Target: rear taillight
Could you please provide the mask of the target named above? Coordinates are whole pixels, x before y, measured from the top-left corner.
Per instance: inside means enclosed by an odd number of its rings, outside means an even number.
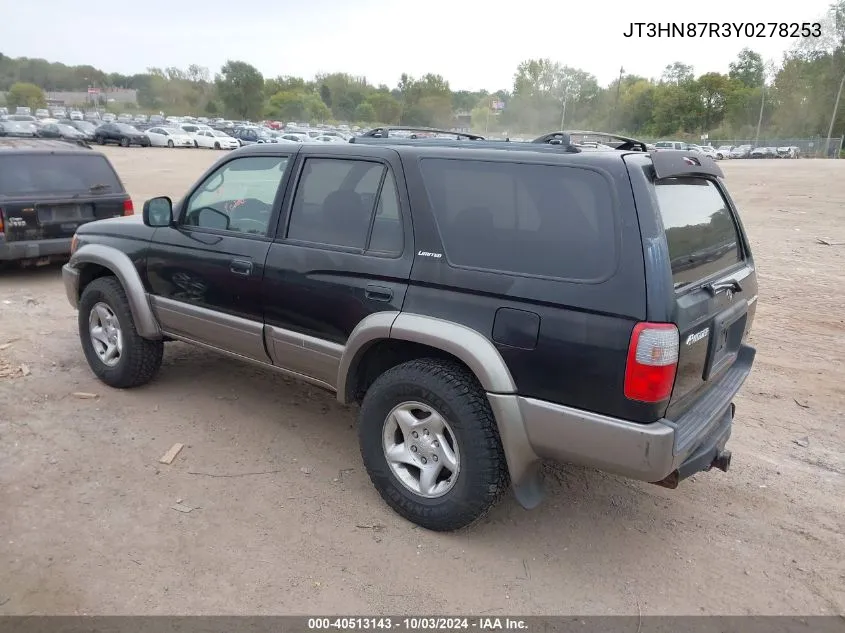
[[[0,233],[4,233],[4,213],[2,208],[0,208]]]
[[[633,329],[629,347],[625,374],[624,391],[626,398],[637,401],[652,403],[662,402],[670,397],[673,388],[679,355],[679,336],[677,327],[673,324],[657,323],[638,323]]]
[[[129,216],[134,214],[134,206],[131,198],[129,198],[123,201],[123,216]]]

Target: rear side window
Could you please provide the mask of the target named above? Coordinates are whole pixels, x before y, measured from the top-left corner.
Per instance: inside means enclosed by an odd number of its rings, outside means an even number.
[[[742,252],[737,227],[730,208],[716,185],[709,180],[698,178],[672,178],[658,182],[655,187],[668,245],[674,284],[677,288],[696,282],[726,269],[742,261]]]
[[[616,267],[616,236],[613,199],[607,181],[596,172],[574,167],[447,159],[422,159],[421,166],[426,187],[442,238],[447,258],[452,265],[529,275],[588,281],[606,278]]]
[[[123,193],[123,189],[113,169],[104,156],[93,154],[45,154],[23,154],[0,156],[0,194],[7,195],[79,193],[115,194]]]

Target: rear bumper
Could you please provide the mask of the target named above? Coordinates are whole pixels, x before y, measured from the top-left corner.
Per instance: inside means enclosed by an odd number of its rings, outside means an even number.
[[[0,234],[0,261],[12,261],[41,258],[41,257],[63,255],[70,255],[72,237],[64,238],[37,240],[25,240],[9,242],[5,241],[4,237]]]
[[[649,424],[640,424],[540,400],[514,395],[487,394],[499,426],[513,482],[518,489],[523,484],[534,490],[537,486],[529,481],[539,471],[537,464],[544,459],[586,466],[634,479],[673,487],[680,481],[698,472],[709,470],[716,458],[724,455],[723,451],[731,433],[735,407],[732,401],[750,372],[756,350],[742,345],[736,362],[698,402],[675,420],[661,419]]]

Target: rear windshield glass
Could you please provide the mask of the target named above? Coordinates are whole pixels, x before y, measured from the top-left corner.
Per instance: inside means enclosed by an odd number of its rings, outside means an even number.
[[[39,154],[0,155],[0,195],[79,193],[94,193],[101,194],[122,193],[123,189],[114,171],[105,157],[94,154]]]
[[[667,239],[675,288],[698,281],[728,268],[742,260],[742,253],[737,228],[730,208],[715,184],[708,180],[697,178],[674,178],[660,181],[655,188]]]
[[[605,277],[614,270],[616,240],[613,199],[606,180],[595,172],[579,168],[468,160],[432,159],[420,161],[427,191],[443,241],[447,259],[453,265],[531,275],[586,281]]]

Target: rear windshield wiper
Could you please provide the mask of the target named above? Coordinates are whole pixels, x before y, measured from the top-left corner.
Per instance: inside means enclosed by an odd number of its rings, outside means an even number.
[[[712,283],[702,286],[706,290],[714,297],[720,292],[725,290],[729,290],[733,292],[742,292],[742,287],[738,280],[730,280],[717,283]]]
[[[111,186],[107,184],[99,183],[93,185],[89,187],[89,191],[93,192],[106,190],[111,188]]]

